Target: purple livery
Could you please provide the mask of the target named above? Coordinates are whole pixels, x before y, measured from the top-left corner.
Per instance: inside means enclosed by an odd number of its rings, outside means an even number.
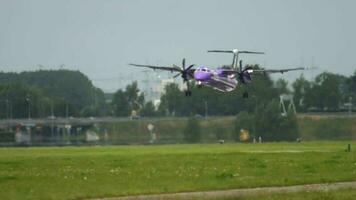
[[[236,49],[230,51],[222,50],[212,50],[207,52],[228,53],[233,53],[233,58],[231,67],[225,68],[219,67],[216,69],[211,69],[207,67],[203,66],[198,67],[194,69],[194,65],[190,65],[189,67],[185,68],[185,58],[182,62],[182,67],[179,67],[173,64],[173,67],[165,66],[140,65],[136,64],[129,64],[137,67],[145,67],[150,68],[156,70],[163,70],[173,72],[178,72],[174,77],[182,76],[183,82],[187,85],[187,89],[185,92],[186,96],[191,96],[190,86],[189,81],[194,80],[200,88],[202,86],[207,86],[219,91],[226,92],[232,91],[237,87],[238,83],[244,84],[248,83],[252,81],[251,75],[255,73],[260,73],[264,74],[269,73],[282,73],[295,70],[302,70],[306,68],[279,69],[275,70],[255,69],[248,67],[242,70],[242,60],[238,59],[239,54],[264,54],[263,52],[245,51],[240,51]],[[245,92],[243,97],[248,97],[247,91]]]

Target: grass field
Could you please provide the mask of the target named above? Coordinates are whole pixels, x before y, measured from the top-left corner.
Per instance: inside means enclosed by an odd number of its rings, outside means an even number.
[[[345,181],[356,181],[356,150],[350,153],[345,151],[348,142],[310,142],[304,143],[229,144],[179,145],[141,146],[98,146],[86,147],[0,148],[0,199],[80,199],[141,194],[224,189],[269,186],[275,186]],[[351,142],[352,146],[356,148],[356,142]]]

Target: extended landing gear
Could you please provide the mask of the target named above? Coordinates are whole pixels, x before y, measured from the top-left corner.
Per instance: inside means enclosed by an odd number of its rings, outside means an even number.
[[[248,98],[249,95],[248,92],[244,92],[243,94],[243,98]]]
[[[201,81],[198,81],[197,84],[198,88],[202,88],[202,86],[203,86]]]
[[[191,91],[187,90],[186,92],[185,90],[185,96],[191,96],[192,95]]]

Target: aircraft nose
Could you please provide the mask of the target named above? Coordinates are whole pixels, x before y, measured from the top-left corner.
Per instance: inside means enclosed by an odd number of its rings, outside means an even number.
[[[194,75],[194,77],[196,80],[203,81],[209,80],[211,78],[211,74],[206,72],[195,72]]]

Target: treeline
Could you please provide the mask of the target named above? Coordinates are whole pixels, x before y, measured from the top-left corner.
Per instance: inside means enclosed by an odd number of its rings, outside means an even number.
[[[275,100],[279,101],[280,94],[288,94],[293,95],[293,99],[298,112],[329,112],[344,111],[348,108],[347,103],[351,102],[356,103],[356,70],[353,75],[348,77],[336,74],[325,72],[319,75],[313,80],[308,80],[302,75],[292,83],[290,88],[287,81],[280,79],[274,82],[268,75],[257,75],[253,77],[252,83],[238,87],[235,91],[226,93],[219,92],[207,87],[199,88],[193,85],[191,97],[186,97],[177,84],[166,85],[164,94],[160,97],[160,103],[158,107],[154,109],[152,102],[145,102],[144,96],[140,92],[135,82],[127,86],[126,90],[118,90],[115,94],[112,104],[115,109],[115,116],[129,116],[133,109],[142,116],[171,116],[210,115],[220,116],[225,115],[235,115],[243,111],[251,113],[256,111],[258,107],[266,107],[271,101]],[[242,98],[245,91],[249,92],[249,99]],[[253,67],[258,68],[258,65]]]
[[[257,75],[253,77],[252,83],[238,87],[235,91],[227,93],[219,92],[207,87],[199,88],[192,85],[192,97],[186,97],[177,84],[166,85],[164,94],[160,97],[160,104],[155,106],[152,102],[146,101],[144,93],[140,91],[137,82],[127,85],[125,89],[120,89],[115,92],[111,103],[106,103],[103,91],[93,86],[92,82],[85,75],[78,71],[64,70],[41,70],[32,72],[12,73],[0,72],[0,118],[27,118],[30,113],[32,118],[54,116],[92,117],[103,116],[127,117],[134,115],[147,117],[158,116],[171,116],[214,115],[218,116],[229,115],[236,115],[241,112],[255,113],[257,109],[265,107],[274,100],[278,100],[280,94],[292,94],[298,112],[322,111],[338,111],[347,109],[346,104],[351,100],[355,105],[356,99],[356,72],[349,77],[327,72],[320,74],[313,80],[308,80],[302,75],[288,86],[288,82],[282,79],[273,82],[269,75]],[[245,100],[242,96],[245,91],[249,92],[249,98]],[[253,68],[259,68],[255,64]]]
[[[57,116],[75,116],[99,116],[108,114],[108,109],[105,103],[104,94],[99,88],[94,87],[89,79],[85,75],[78,71],[62,70],[41,70],[32,72],[12,73],[0,72],[0,118],[25,118],[30,117],[32,118],[47,117],[52,115]]]
[[[310,81],[306,80],[303,76],[299,77],[292,85],[293,89],[293,92],[289,92],[294,95],[294,101],[296,102],[297,108],[300,112],[315,111],[338,111],[347,109],[347,105],[346,107],[345,104],[350,102],[355,104],[356,100],[356,70],[353,75],[349,76],[349,77],[333,73],[325,72],[317,76],[314,80]]]

